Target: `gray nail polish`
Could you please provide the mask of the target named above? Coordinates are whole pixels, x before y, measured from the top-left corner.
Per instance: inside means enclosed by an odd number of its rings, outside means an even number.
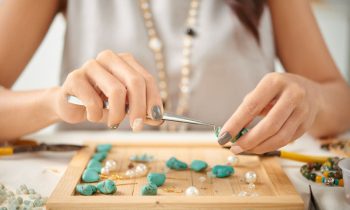
[[[152,119],[157,120],[161,120],[163,116],[162,117],[162,112],[160,106],[156,105],[154,106],[153,106],[151,111]]]
[[[224,134],[219,137],[218,142],[220,145],[223,145],[230,141],[231,141],[232,137],[230,133],[229,132],[225,132]]]

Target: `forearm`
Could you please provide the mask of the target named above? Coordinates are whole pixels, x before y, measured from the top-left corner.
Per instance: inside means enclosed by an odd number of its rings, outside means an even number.
[[[336,80],[338,81],[323,83],[318,86],[320,94],[320,107],[319,112],[312,127],[310,131],[311,134],[317,137],[323,137],[328,136],[335,135],[350,129],[350,88],[345,81],[341,80]]]
[[[54,110],[52,105],[54,92],[56,92],[58,88],[52,88],[43,90],[14,92],[3,88],[4,89],[0,89],[0,136],[0,142],[3,141],[15,139],[24,135],[38,130],[58,121],[58,117],[54,114]]]

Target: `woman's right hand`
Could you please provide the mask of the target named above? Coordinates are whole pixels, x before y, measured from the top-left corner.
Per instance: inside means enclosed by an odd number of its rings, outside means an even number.
[[[103,122],[112,128],[116,128],[126,116],[126,104],[129,108],[128,112],[130,125],[134,131],[140,131],[143,127],[144,123],[154,125],[160,125],[162,122],[163,107],[157,85],[153,77],[129,54],[116,54],[110,50],[106,50],[98,54],[97,58],[87,61],[82,67],[71,72],[67,77],[62,87],[58,87],[54,109],[59,118],[64,121],[70,123],[77,123],[86,120],[93,122]],[[67,102],[67,95],[73,95],[80,99],[86,107],[71,104]],[[108,99],[109,105],[109,109],[103,109],[103,101]],[[147,120],[145,116],[149,116],[154,120]]]

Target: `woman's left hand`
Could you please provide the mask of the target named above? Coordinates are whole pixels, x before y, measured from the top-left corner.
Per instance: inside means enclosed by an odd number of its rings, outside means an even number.
[[[284,73],[269,73],[262,79],[255,89],[246,96],[239,107],[225,124],[222,129],[219,136],[219,143],[223,145],[229,142],[233,136],[236,136],[241,129],[246,126],[257,116],[264,116],[264,118],[253,127],[248,133],[243,136],[231,146],[231,151],[236,154],[246,151],[259,154],[274,150],[284,146],[301,136],[304,133],[312,126],[319,112],[319,108],[322,100],[319,93],[318,84],[305,78],[294,74]]]

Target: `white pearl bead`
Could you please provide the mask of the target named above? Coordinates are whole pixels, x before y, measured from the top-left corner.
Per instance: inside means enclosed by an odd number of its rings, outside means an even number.
[[[107,167],[102,167],[100,172],[101,172],[102,175],[109,175],[110,173],[110,169]]]
[[[197,188],[193,186],[191,186],[187,188],[185,192],[185,195],[188,196],[198,196],[199,194],[199,192]]]
[[[204,176],[200,176],[202,177],[199,177],[199,181],[202,183],[206,181],[206,178]]]
[[[130,170],[132,169],[128,170],[125,172],[125,175],[130,178],[134,177],[136,175],[134,170]]]
[[[142,175],[143,174],[147,173],[147,166],[144,164],[138,164],[135,169],[136,174]]]
[[[107,160],[105,164],[106,169],[107,168],[109,168],[110,171],[114,171],[117,170],[117,164],[115,160]]]
[[[250,171],[246,172],[244,176],[245,180],[245,182],[250,184],[251,183],[255,183],[255,182],[257,178],[257,174],[253,171]]]
[[[149,47],[153,50],[158,51],[162,48],[162,44],[160,40],[156,37],[154,37],[150,39],[149,42]]]
[[[239,161],[239,158],[236,156],[231,156],[233,155],[229,156],[228,156],[227,160],[229,164],[233,165],[237,165]]]

